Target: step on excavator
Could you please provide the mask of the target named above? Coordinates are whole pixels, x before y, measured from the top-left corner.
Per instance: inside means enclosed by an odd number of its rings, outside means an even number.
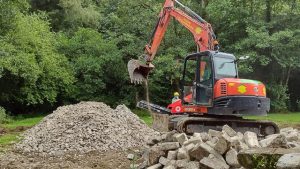
[[[223,125],[227,124],[237,131],[243,132],[250,131],[257,133],[261,137],[280,132],[278,127],[274,122],[244,119],[243,116],[248,115],[256,115],[265,116],[270,108],[270,99],[266,97],[266,89],[264,84],[256,80],[240,79],[238,76],[237,63],[239,60],[246,59],[245,57],[237,58],[232,54],[224,53],[219,51],[219,45],[211,25],[201,17],[177,0],[166,0],[161,11],[156,25],[149,43],[145,47],[144,60],[130,60],[128,63],[128,69],[130,77],[132,83],[140,84],[147,80],[149,73],[154,67],[152,63],[161,42],[167,29],[169,23],[172,18],[176,20],[192,33],[198,50],[197,53],[191,54],[184,58],[182,77],[180,81],[180,92],[179,97],[166,107],[153,104],[148,101],[143,100],[137,103],[137,107],[151,110],[153,119],[153,128],[162,131],[166,131],[175,130],[189,134],[207,131],[210,129],[221,130]]]

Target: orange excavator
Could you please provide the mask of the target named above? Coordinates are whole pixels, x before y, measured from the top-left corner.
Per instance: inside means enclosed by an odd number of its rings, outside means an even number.
[[[175,130],[189,134],[206,131],[210,129],[221,130],[223,125],[227,124],[237,131],[251,131],[255,132],[260,136],[264,136],[280,132],[279,129],[275,123],[268,121],[260,121],[244,119],[243,115],[266,115],[270,108],[270,99],[266,97],[266,89],[263,83],[253,80],[238,78],[237,62],[245,58],[237,58],[231,54],[219,52],[219,45],[211,25],[190,9],[177,0],[166,0],[157,22],[150,41],[145,48],[144,61],[132,60],[128,61],[128,69],[131,81],[138,84],[146,81],[149,73],[154,67],[152,63],[161,42],[167,29],[170,20],[174,18],[193,34],[194,40],[197,46],[198,52],[187,56],[184,61],[182,77],[180,83],[180,97],[166,107],[164,107],[144,101],[138,102],[137,107],[151,109],[153,120],[153,127],[161,131]]]

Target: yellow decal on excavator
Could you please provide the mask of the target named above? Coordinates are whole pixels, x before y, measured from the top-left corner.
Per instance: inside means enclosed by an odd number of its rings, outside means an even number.
[[[202,30],[200,27],[196,27],[195,31],[196,33],[197,34],[201,34]]]
[[[238,88],[238,92],[241,92],[239,93],[244,94],[247,90],[246,86],[242,85],[241,84]]]

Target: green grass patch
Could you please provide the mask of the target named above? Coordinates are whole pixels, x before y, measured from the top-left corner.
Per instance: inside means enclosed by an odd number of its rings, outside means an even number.
[[[12,143],[17,141],[19,140],[18,137],[19,133],[8,133],[10,134],[6,134],[2,136],[0,136],[0,146],[2,147],[12,144]]]
[[[290,125],[300,124],[300,113],[291,113],[281,114],[271,113],[273,114],[268,114],[268,116],[248,116],[245,118],[252,119],[263,120],[267,120],[272,121],[279,124],[283,125],[287,124],[285,125],[292,124]]]
[[[138,116],[149,126],[151,126],[152,122],[152,118],[150,113],[149,112],[149,111],[141,109],[133,109],[132,112],[133,112]]]
[[[29,117],[19,118],[21,117],[14,118],[7,123],[6,124],[2,124],[1,126],[8,129],[14,129],[18,127],[19,126],[29,127],[33,126],[38,123],[42,120],[44,116],[39,116],[35,117]]]

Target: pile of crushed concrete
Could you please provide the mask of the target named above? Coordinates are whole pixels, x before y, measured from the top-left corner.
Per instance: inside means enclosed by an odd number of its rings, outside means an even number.
[[[133,147],[143,146],[148,138],[155,135],[155,131],[150,128],[124,105],[120,105],[113,109],[103,103],[97,102],[82,102],[77,104],[59,107],[58,109],[51,114],[45,117],[39,124],[28,130],[23,135],[23,140],[15,146],[15,150],[28,154],[37,153],[47,155],[62,155],[66,153],[84,153],[94,151],[122,150]]]
[[[224,125],[222,131],[209,130],[208,132],[198,133],[194,133],[193,136],[188,136],[183,133],[178,133],[174,131],[157,136],[148,141],[149,148],[145,152],[143,156],[144,162],[138,167],[142,168],[153,169],[158,169],[162,168],[167,169],[174,169],[178,168],[191,169],[197,169],[201,168],[216,169],[243,168],[261,168],[254,165],[258,163],[250,160],[255,160],[260,155],[266,156],[272,154],[272,158],[264,158],[267,159],[272,159],[264,167],[271,168],[275,167],[280,169],[289,168],[300,169],[300,134],[297,129],[289,128],[282,129],[279,134],[270,135],[260,140],[254,132],[249,132],[242,133],[234,131],[231,127]],[[273,155],[275,159],[272,161]]]

